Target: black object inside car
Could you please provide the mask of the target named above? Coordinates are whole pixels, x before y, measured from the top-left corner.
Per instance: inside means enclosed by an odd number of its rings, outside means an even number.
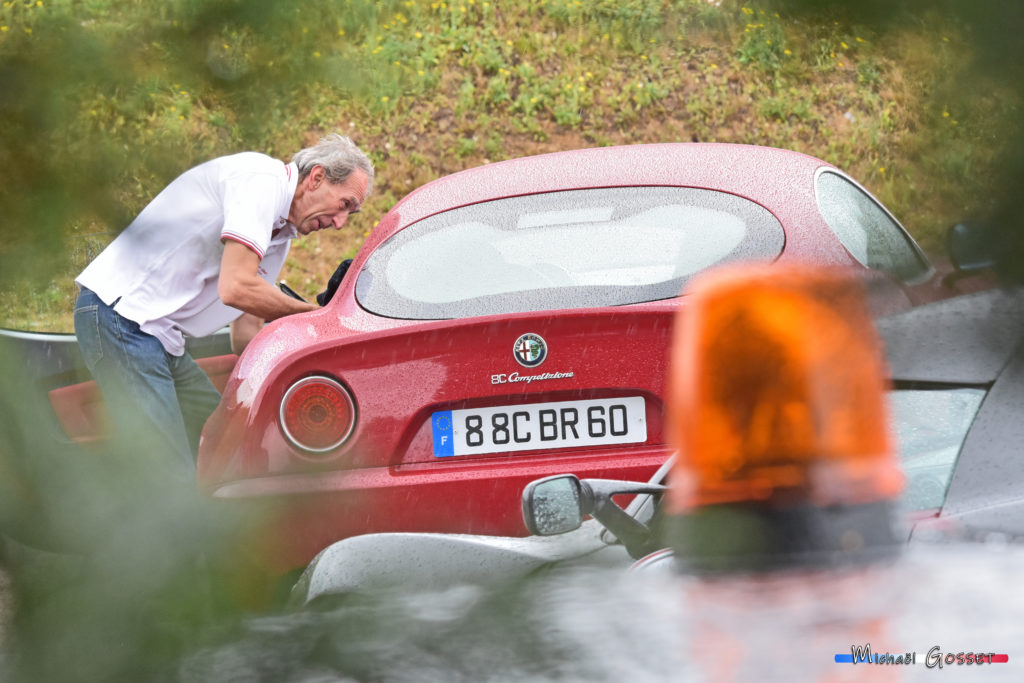
[[[300,295],[288,286],[285,282],[282,281],[278,283],[279,289],[285,294],[297,300],[305,302],[306,300]]]
[[[326,305],[334,295],[352,263],[352,259],[345,259],[340,263],[331,277],[325,290],[316,296],[317,303],[322,306]]]

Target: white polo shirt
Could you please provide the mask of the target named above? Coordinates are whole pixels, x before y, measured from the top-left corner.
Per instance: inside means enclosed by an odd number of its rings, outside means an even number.
[[[108,305],[119,299],[114,308],[119,314],[138,323],[142,330],[158,338],[169,354],[180,356],[184,351],[184,335],[199,337],[213,333],[243,313],[220,302],[217,287],[225,238],[242,243],[260,256],[259,276],[274,284],[297,230],[286,220],[298,181],[297,167],[259,153],[245,152],[211,160],[183,173],[155,197],[123,232],[100,253],[78,277],[76,283],[93,291]]]

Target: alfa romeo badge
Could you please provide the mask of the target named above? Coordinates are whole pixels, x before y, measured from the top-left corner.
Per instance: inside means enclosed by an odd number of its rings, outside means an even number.
[[[536,334],[528,333],[520,336],[516,341],[513,348],[513,354],[517,362],[524,367],[532,368],[540,365],[546,359],[547,353],[547,345],[543,338]]]

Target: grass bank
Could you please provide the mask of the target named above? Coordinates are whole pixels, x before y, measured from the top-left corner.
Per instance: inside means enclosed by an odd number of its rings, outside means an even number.
[[[303,4],[256,2],[242,15],[233,3],[50,0],[5,2],[0,15],[0,58],[14,64],[56,29],[72,45],[88,45],[94,66],[68,82],[57,68],[41,74],[61,81],[57,114],[44,130],[46,143],[103,163],[62,172],[64,206],[41,248],[23,223],[9,226],[8,263],[31,264],[31,269],[1,280],[0,327],[70,331],[74,276],[173,175],[213,155],[254,148],[286,159],[297,148],[335,129],[350,135],[371,155],[379,171],[375,195],[342,233],[316,234],[295,243],[282,277],[306,296],[318,293],[340,259],[353,255],[378,218],[405,193],[441,175],[506,158],[580,147],[670,141],[716,141],[778,146],[819,156],[854,175],[891,208],[928,251],[939,252],[947,226],[966,216],[984,213],[1002,132],[1015,123],[1019,102],[996,81],[963,70],[972,58],[966,31],[941,13],[902,17],[882,30],[857,23],[841,12],[787,13],[785,5],[694,0],[546,0],[422,2],[315,0]],[[6,162],[18,162],[17,148],[6,150]]]

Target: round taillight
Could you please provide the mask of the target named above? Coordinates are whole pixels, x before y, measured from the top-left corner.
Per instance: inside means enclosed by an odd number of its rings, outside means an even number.
[[[302,379],[291,386],[282,400],[280,413],[282,429],[288,440],[301,449],[315,453],[322,453],[333,450],[345,442],[354,429],[356,414],[355,404],[349,392],[337,381],[324,376],[314,376]]]

